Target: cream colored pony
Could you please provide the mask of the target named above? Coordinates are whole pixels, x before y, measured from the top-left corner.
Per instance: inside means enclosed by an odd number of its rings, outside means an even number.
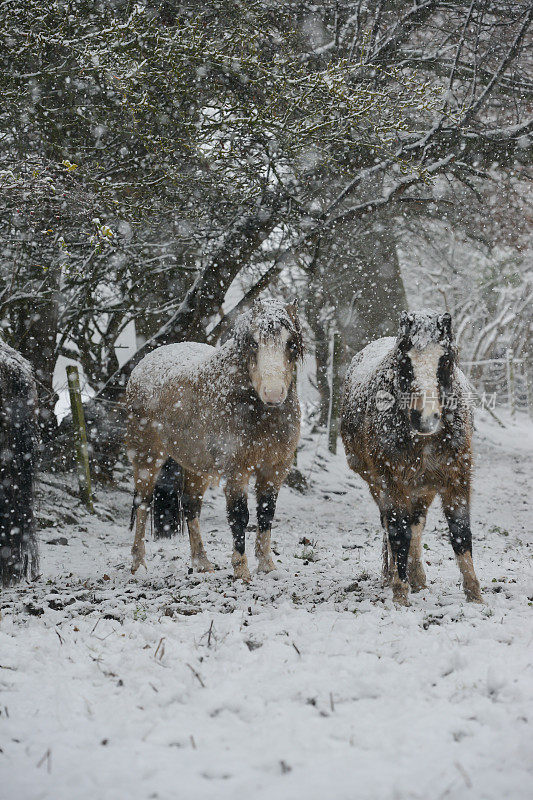
[[[233,336],[219,348],[192,342],[160,347],[145,357],[132,372],[126,394],[128,415],[127,450],[133,466],[135,487],[134,512],[136,524],[132,568],[133,574],[145,560],[145,527],[157,477],[163,465],[171,457],[183,470],[182,505],[189,532],[193,568],[202,571],[212,571],[213,567],[206,554],[200,532],[199,519],[203,495],[212,480],[224,478],[228,520],[232,531],[234,546],[232,561],[235,577],[248,582],[250,577],[245,550],[245,533],[248,522],[247,488],[251,475],[255,476],[258,524],[256,550],[259,571],[267,572],[275,568],[270,551],[271,528],[279,489],[291,466],[299,436],[300,411],[295,382],[295,365],[303,350],[301,331],[295,307],[273,300],[258,302],[237,320]]]

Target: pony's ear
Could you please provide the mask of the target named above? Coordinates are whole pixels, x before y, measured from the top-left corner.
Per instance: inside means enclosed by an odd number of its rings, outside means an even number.
[[[399,322],[398,337],[398,343],[406,343],[409,338],[412,322],[413,321],[412,316],[406,311],[402,311]]]
[[[450,313],[446,312],[438,317],[438,327],[442,334],[442,338],[452,341],[452,336],[451,317]]]
[[[290,303],[285,306],[286,311],[292,323],[294,331],[296,335],[296,340],[298,351],[298,358],[303,360],[305,349],[303,339],[303,335],[298,312],[298,301],[295,297]]]

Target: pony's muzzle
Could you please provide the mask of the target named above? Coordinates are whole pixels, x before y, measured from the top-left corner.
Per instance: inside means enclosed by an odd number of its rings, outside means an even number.
[[[410,423],[412,428],[418,433],[424,435],[430,435],[436,433],[441,428],[442,417],[440,412],[434,411],[428,414],[422,414],[422,412],[416,409],[412,409],[410,413]]]
[[[287,395],[287,391],[284,386],[280,386],[276,387],[265,387],[260,390],[260,398],[266,405],[273,406],[281,405],[284,401]]]

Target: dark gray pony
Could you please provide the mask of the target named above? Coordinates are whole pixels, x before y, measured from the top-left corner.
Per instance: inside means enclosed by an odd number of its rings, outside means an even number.
[[[463,580],[467,600],[481,602],[480,586],[473,567],[469,506],[470,502],[473,421],[466,380],[456,363],[456,351],[449,314],[402,312],[397,338],[388,337],[374,341],[354,357],[346,375],[342,412],[341,432],[349,466],[365,479],[378,506],[385,533],[384,556],[384,578],[392,583],[394,600],[400,604],[408,604],[408,590],[418,591],[426,587],[426,578],[421,560],[422,536],[428,509],[437,493],[440,497],[449,528],[451,542]]]
[[[5,587],[12,585],[24,577],[33,578],[38,574],[38,550],[35,532],[33,510],[35,473],[37,462],[38,429],[37,422],[37,395],[35,382],[30,364],[16,351],[0,339],[0,585]]]

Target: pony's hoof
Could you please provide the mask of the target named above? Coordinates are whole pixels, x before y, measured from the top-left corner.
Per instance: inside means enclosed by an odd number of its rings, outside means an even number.
[[[242,580],[243,583],[247,584],[251,582],[251,575],[247,566],[248,565],[243,565],[234,568],[234,580]]]
[[[273,561],[271,557],[267,559],[259,560],[257,569],[258,573],[268,573],[276,570],[276,566]]]
[[[397,606],[404,607],[409,607],[412,605],[411,604],[408,598],[403,596],[393,596],[393,601]]]
[[[464,581],[463,586],[465,596],[468,602],[472,602],[480,604],[484,603],[481,593],[481,589],[477,578],[468,581]]]
[[[401,583],[393,586],[393,600],[395,604],[400,606],[407,607],[411,606],[408,596],[409,588],[408,584]]]
[[[215,572],[214,565],[205,557],[202,558],[196,558],[192,559],[192,566],[194,570],[200,573],[211,573]]]
[[[427,588],[426,577],[425,573],[421,565],[417,565],[408,570],[408,581],[412,592],[414,593],[418,592]]]
[[[245,583],[249,583],[251,581],[251,577],[248,566],[246,554],[241,554],[234,550],[232,557],[232,563],[234,570],[234,580],[241,580]]]
[[[147,567],[145,559],[142,557],[138,557],[134,556],[132,563],[131,570],[131,574],[133,575],[136,573],[140,566],[144,566],[144,567],[147,571]]]

